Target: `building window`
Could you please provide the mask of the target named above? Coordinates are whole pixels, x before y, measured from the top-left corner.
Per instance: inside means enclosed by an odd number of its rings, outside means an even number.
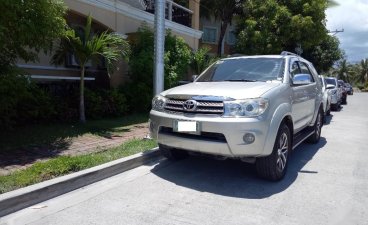
[[[204,27],[203,29],[203,33],[202,40],[203,42],[212,43],[216,43],[217,41],[217,28],[208,27]]]
[[[236,41],[236,36],[234,31],[229,31],[227,37],[227,43],[230,45],[234,45]]]

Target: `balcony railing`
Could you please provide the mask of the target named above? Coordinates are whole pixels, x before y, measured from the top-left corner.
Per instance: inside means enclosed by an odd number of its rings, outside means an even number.
[[[189,27],[191,27],[191,18],[193,13],[194,12],[170,0],[166,0],[165,14],[165,18],[169,20],[183,25]],[[143,0],[146,6],[146,11],[154,14],[155,10],[155,0]]]

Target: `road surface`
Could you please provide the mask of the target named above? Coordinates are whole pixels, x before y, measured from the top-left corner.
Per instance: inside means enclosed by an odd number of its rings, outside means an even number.
[[[332,116],[327,119],[328,124],[323,127],[321,140],[317,145],[303,144],[293,153],[285,180],[277,183],[268,182],[257,178],[253,167],[238,161],[218,161],[206,158],[191,157],[175,163],[162,160],[151,165],[140,167],[23,210],[0,219],[0,224],[21,224],[54,225],[74,224],[78,225],[91,224],[122,224],[126,225],[133,224],[227,224],[284,224],[324,224],[368,224],[368,94],[357,93],[348,97],[348,105],[344,105],[340,112],[332,112]]]

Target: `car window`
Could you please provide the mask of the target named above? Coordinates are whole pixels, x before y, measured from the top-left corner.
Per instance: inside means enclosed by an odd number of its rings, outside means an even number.
[[[307,64],[303,62],[299,62],[300,69],[302,74],[309,74],[310,76],[311,81],[314,82],[314,79],[311,72],[310,71]]]
[[[301,73],[307,74],[311,74],[311,72],[309,70],[307,65],[303,62],[299,62],[300,70],[301,68]]]
[[[276,80],[283,77],[284,71],[284,59],[280,58],[232,58],[230,59],[220,60],[214,64],[203,73],[195,82],[232,81],[261,81]]]
[[[301,73],[298,62],[296,61],[295,61],[291,63],[290,68],[290,73],[291,77],[294,77],[296,74],[300,74]]]
[[[336,82],[335,79],[331,78],[325,78],[326,83],[329,84],[336,86]]]

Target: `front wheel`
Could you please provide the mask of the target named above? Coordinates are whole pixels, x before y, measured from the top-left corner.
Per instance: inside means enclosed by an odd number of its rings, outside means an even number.
[[[291,143],[291,136],[289,127],[285,124],[282,124],[279,129],[271,155],[264,157],[258,158],[256,162],[256,169],[259,176],[268,180],[274,181],[278,181],[282,179],[285,175],[287,169],[289,156],[292,148]]]
[[[316,144],[315,143],[319,142],[321,133],[321,131],[323,124],[323,115],[322,110],[319,110],[315,123],[313,127],[314,133],[306,140],[310,143]]]

